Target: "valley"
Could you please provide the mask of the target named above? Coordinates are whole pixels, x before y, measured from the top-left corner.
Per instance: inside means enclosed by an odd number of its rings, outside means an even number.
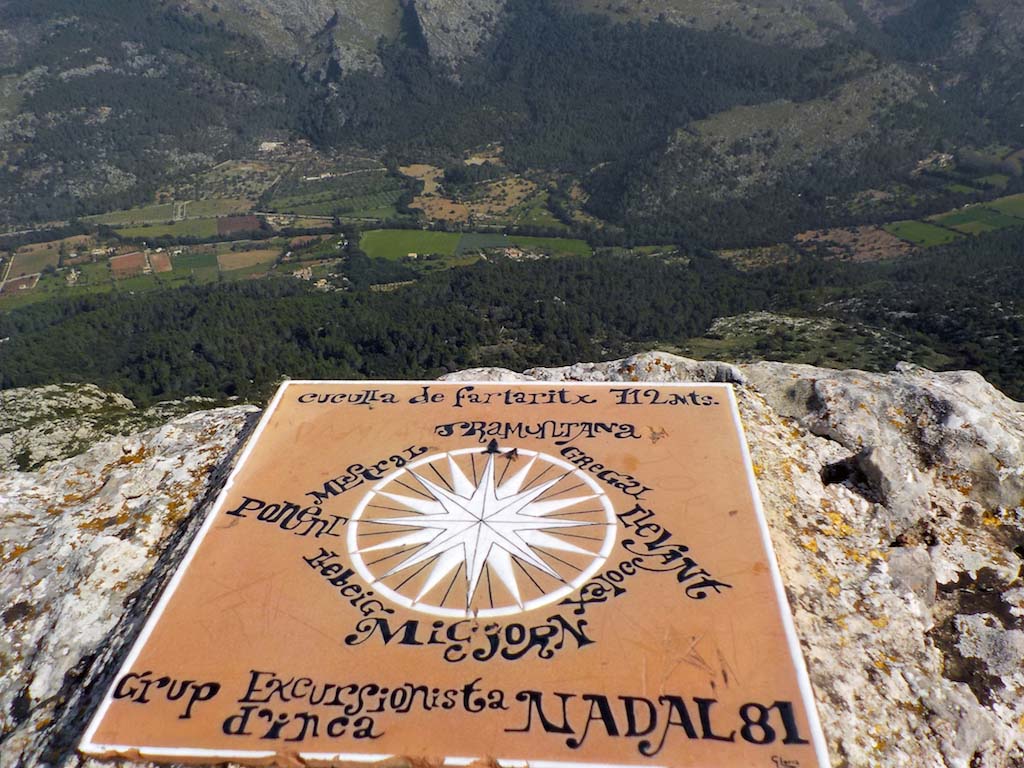
[[[193,394],[260,399],[281,376],[430,376],[474,364],[528,365],[628,353],[653,344],[694,355],[773,359],[883,370],[904,359],[937,368],[972,367],[1014,393],[1023,378],[1020,298],[1010,290],[1024,237],[1024,115],[1018,70],[1020,13],[966,0],[925,7],[924,1],[703,4],[665,0],[620,5],[529,0],[365,4],[360,0],[290,3],[72,0],[76,15],[63,21],[57,1],[0,3],[0,27],[18,40],[0,66],[0,387],[75,379],[99,382],[146,402]],[[104,347],[104,329],[123,327],[133,333]],[[75,350],[102,349],[93,361]]]

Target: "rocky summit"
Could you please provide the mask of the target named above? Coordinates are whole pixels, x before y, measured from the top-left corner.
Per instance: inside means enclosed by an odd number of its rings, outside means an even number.
[[[735,385],[762,497],[834,765],[922,768],[1009,768],[1024,765],[1024,410],[974,373],[935,373],[907,365],[882,375],[766,362],[743,365],[695,361],[653,351],[620,361],[525,371],[478,369],[451,375],[451,379],[575,381],[725,381]],[[1,439],[0,478],[0,767],[83,764],[74,747],[158,593],[171,575],[255,424],[258,409],[241,406],[195,412],[128,435],[100,428],[100,441],[72,458],[54,458],[27,472],[58,445],[77,451],[86,437],[81,421],[71,440],[47,437],[46,449],[33,451],[33,426],[24,420],[5,420],[4,431],[19,430],[15,438]],[[46,397],[62,398],[49,408],[73,424],[74,388],[22,391],[17,396],[47,414]],[[130,410],[130,403],[83,387],[82,408]]]

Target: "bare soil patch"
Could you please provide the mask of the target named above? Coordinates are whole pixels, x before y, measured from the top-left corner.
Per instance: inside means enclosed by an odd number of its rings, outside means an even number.
[[[173,268],[170,255],[166,253],[154,253],[149,255],[149,260],[151,268],[154,273],[162,273],[171,272]]]
[[[277,258],[279,251],[275,249],[261,249],[237,252],[227,252],[218,254],[217,259],[219,268],[223,271],[229,271],[254,266],[260,264],[269,264]]]
[[[115,279],[122,279],[142,274],[148,271],[148,265],[146,257],[142,252],[136,252],[118,256],[111,257],[109,261],[112,272]]]
[[[258,231],[261,227],[261,223],[259,218],[255,216],[233,216],[217,219],[217,231],[220,236]]]
[[[16,293],[25,290],[30,290],[36,287],[39,280],[39,275],[33,275],[31,276],[8,280],[4,283],[0,292],[6,295]]]

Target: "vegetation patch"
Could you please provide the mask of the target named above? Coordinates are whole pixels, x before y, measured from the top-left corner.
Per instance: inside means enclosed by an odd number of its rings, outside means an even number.
[[[48,267],[55,268],[59,263],[59,254],[56,250],[42,249],[34,251],[19,252],[14,255],[13,262],[10,269],[9,278],[15,278],[40,273]]]
[[[260,265],[273,263],[280,254],[280,249],[261,249],[236,252],[229,252],[219,253],[216,258],[220,271],[228,271],[242,269]]]
[[[941,226],[956,230],[968,234],[976,234],[993,231],[1005,228],[1024,225],[1024,221],[984,206],[979,205],[965,208],[961,210],[933,217],[929,220]]]
[[[114,211],[101,215],[86,217],[86,221],[112,226],[120,226],[141,225],[165,223],[173,220],[175,215],[175,204],[170,202],[165,204],[157,204],[118,211]]]
[[[247,213],[252,210],[252,203],[243,199],[208,199],[184,203],[184,210],[185,218],[210,218]]]
[[[394,260],[407,257],[409,253],[424,254],[440,254],[446,256],[454,256],[459,246],[460,234],[418,230],[371,230],[362,234],[359,247],[371,258],[382,258]]]
[[[902,257],[910,253],[912,249],[908,243],[895,235],[879,227],[869,226],[806,231],[793,238],[797,246],[807,250],[815,250],[828,258],[845,259],[856,261],[875,261]]]
[[[1007,215],[1019,218],[1024,218],[1024,193],[1001,198],[988,203],[988,207]]]
[[[1000,190],[1004,190],[1008,185],[1011,178],[1005,174],[990,174],[990,175],[979,177],[975,180],[989,187]]]
[[[120,236],[132,239],[156,239],[164,237],[205,239],[217,236],[218,232],[218,220],[212,219],[192,219],[162,224],[118,229],[117,232]]]
[[[884,226],[885,230],[901,239],[914,244],[926,247],[949,243],[960,237],[956,232],[921,221],[907,220],[890,223]]]

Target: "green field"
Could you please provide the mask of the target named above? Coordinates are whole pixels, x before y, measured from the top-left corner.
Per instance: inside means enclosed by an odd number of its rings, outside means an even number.
[[[882,228],[896,236],[913,244],[925,247],[948,243],[958,238],[957,233],[925,222],[910,220],[889,223]]]
[[[980,191],[973,187],[958,183],[946,184],[946,189],[959,194],[976,194]]]
[[[215,253],[209,252],[202,252],[200,253],[192,253],[175,256],[172,259],[173,268],[174,272],[185,271],[196,269],[212,268],[217,269],[217,257]]]
[[[1022,221],[990,208],[978,205],[931,218],[928,220],[944,227],[957,230],[966,234],[976,234],[993,231],[1004,228],[1024,225]]]
[[[117,211],[95,216],[86,217],[87,221],[114,226],[136,225],[169,222],[174,216],[174,204],[158,204],[125,210]]]
[[[454,256],[459,248],[460,234],[418,230],[371,230],[363,233],[359,246],[368,256],[377,258],[398,259],[406,257],[409,253],[426,254],[436,253],[446,256]]]
[[[588,256],[592,254],[592,249],[586,242],[579,239],[531,237],[515,235],[487,234],[467,233],[462,235],[458,248],[458,254],[490,248],[515,247],[544,252],[553,255],[567,255]]]
[[[988,207],[1006,215],[1020,218],[1024,218],[1024,193],[997,199],[987,204]]]
[[[118,234],[124,237],[138,239],[154,239],[162,237],[181,237],[208,238],[217,236],[217,219],[191,219],[172,223],[126,228],[117,230]]]
[[[59,263],[59,253],[49,250],[38,250],[40,251],[20,253],[15,254],[9,277],[14,278],[24,275],[28,275],[42,272],[48,266],[56,267]]]

